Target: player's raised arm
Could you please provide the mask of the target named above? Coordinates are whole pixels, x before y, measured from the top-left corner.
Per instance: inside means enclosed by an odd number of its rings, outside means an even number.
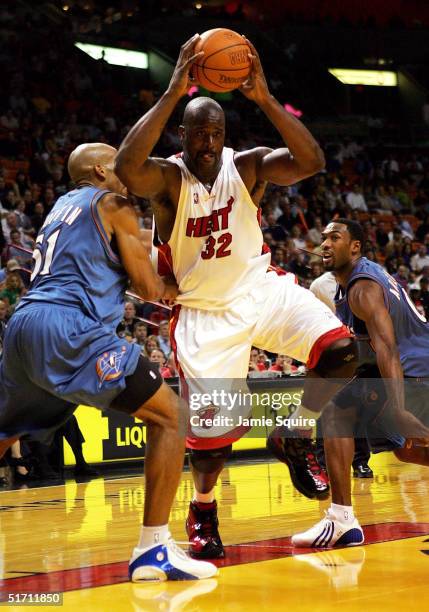
[[[159,139],[165,125],[179,100],[189,89],[191,85],[189,71],[192,64],[204,52],[194,53],[194,47],[199,38],[198,33],[182,45],[179,57],[167,90],[160,99],[133,127],[122,142],[115,160],[115,173],[131,192],[142,197],[149,197],[162,191],[165,182],[164,171],[169,162],[148,157]]]
[[[269,181],[279,185],[289,185],[312,175],[322,170],[325,164],[324,153],[307,128],[296,118],[286,111],[278,101],[270,94],[259,56],[254,46],[246,38],[251,50],[252,68],[249,78],[242,86],[240,90],[247,98],[254,101],[262,110],[281,135],[287,147],[268,151],[263,149],[255,150],[257,158],[257,179],[261,181]]]
[[[142,239],[135,211],[132,205],[127,199],[115,194],[108,194],[102,200],[99,206],[99,210],[103,225],[108,235],[115,235],[121,261],[128,275],[134,290],[143,298],[149,300],[174,299],[177,294],[177,287],[173,284],[166,285],[154,270]]]

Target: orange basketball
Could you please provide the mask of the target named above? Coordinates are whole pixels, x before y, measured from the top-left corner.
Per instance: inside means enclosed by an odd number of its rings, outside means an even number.
[[[251,61],[248,56],[250,48],[241,35],[231,30],[223,28],[216,28],[203,33],[195,48],[195,52],[204,51],[204,55],[193,64],[192,71],[194,77],[202,87],[214,92],[226,92],[239,88],[247,78],[251,68]]]

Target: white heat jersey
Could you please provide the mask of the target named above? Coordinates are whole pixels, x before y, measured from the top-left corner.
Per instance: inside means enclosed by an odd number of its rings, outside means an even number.
[[[264,278],[270,263],[270,254],[262,254],[263,238],[257,216],[257,209],[238,172],[233,159],[234,151],[230,148],[223,148],[222,166],[209,194],[203,184],[187,168],[181,157],[170,157],[180,168],[182,176],[181,190],[174,227],[168,244],[171,254],[174,275],[178,283],[180,292],[176,302],[190,307],[206,310],[224,310]]]

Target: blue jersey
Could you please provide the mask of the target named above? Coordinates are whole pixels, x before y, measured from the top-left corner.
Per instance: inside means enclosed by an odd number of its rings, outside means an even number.
[[[93,186],[85,185],[71,191],[59,198],[38,234],[33,255],[34,265],[29,293],[20,301],[18,310],[31,303],[47,303],[80,308],[86,316],[115,330],[123,315],[124,295],[128,280],[126,273],[117,256],[113,251],[103,227],[97,209],[97,202],[108,192]]]
[[[352,329],[358,340],[365,341],[368,348],[370,339],[365,323],[352,313],[347,300],[348,292],[356,280],[363,278],[369,279],[379,284],[383,291],[385,304],[391,316],[404,375],[410,377],[429,377],[429,325],[423,315],[419,313],[406,292],[390,274],[380,265],[363,257],[355,264],[344,292],[340,286],[335,297],[336,312],[341,321]],[[375,361],[375,354],[370,347],[366,357],[361,356],[361,361]]]

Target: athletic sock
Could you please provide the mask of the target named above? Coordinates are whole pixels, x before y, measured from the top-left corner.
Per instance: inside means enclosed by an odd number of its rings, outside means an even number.
[[[164,525],[158,526],[142,526],[141,529],[140,539],[138,545],[138,547],[143,549],[152,547],[160,544],[164,544],[168,541],[169,533],[168,524]]]
[[[201,493],[194,489],[194,493],[192,501],[195,503],[198,503],[209,504],[213,503],[215,499],[214,488],[212,490],[207,493]]]
[[[348,524],[352,524],[355,518],[353,508],[353,506],[339,505],[340,504],[331,503],[330,510],[334,517],[342,523]]]

